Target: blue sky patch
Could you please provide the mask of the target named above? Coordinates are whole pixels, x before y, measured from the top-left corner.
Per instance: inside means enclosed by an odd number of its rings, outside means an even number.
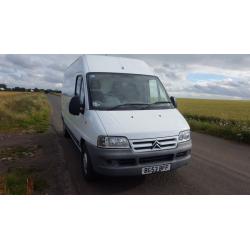
[[[187,75],[187,79],[190,81],[194,82],[203,81],[220,81],[226,79],[226,77],[222,75],[213,74],[207,73],[191,73]]]

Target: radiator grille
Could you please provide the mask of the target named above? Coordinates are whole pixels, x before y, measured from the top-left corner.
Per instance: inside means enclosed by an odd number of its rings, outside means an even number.
[[[177,137],[167,137],[165,138],[150,139],[138,140],[131,140],[131,145],[134,151],[137,152],[143,152],[152,151],[163,150],[172,149],[177,147]]]

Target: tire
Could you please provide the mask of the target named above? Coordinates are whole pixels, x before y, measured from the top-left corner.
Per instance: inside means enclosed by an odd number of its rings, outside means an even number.
[[[66,126],[63,120],[63,134],[65,138],[70,138],[70,136],[66,128]]]
[[[81,155],[81,167],[84,178],[88,181],[92,181],[96,179],[96,173],[94,171],[89,154],[85,145],[83,144],[81,147],[82,149],[80,153]]]

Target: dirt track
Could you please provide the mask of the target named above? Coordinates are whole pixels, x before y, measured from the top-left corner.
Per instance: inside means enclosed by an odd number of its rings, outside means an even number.
[[[76,194],[250,194],[250,147],[248,146],[210,136],[194,133],[192,134],[193,142],[192,161],[190,165],[179,170],[175,173],[171,173],[156,175],[151,175],[144,178],[139,177],[133,178],[104,178],[92,183],[88,183],[83,179],[80,168],[80,156],[78,151],[70,139],[65,139],[62,135],[61,111],[60,102],[60,97],[51,95],[47,96],[53,109],[52,126],[57,134],[59,145],[63,149],[64,165],[65,171],[69,172],[72,183]]]

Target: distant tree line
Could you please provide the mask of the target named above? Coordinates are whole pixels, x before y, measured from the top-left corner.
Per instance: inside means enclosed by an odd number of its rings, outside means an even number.
[[[42,92],[47,94],[50,93],[61,93],[61,91],[59,90],[47,89],[33,88],[35,89],[20,87],[16,87],[10,88],[6,86],[8,85],[4,84],[0,84],[0,91],[7,91],[24,92]]]

